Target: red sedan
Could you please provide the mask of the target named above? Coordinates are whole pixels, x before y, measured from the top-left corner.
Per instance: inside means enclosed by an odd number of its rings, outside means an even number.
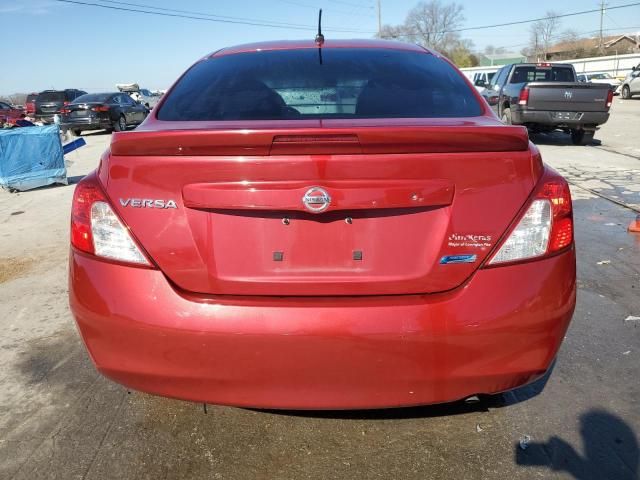
[[[465,77],[444,57],[414,45],[375,40],[263,43],[223,49],[195,63],[176,83],[140,127],[131,132],[116,133],[96,172],[86,177],[76,188],[72,209],[69,301],[90,356],[100,372],[130,388],[186,400],[239,406],[302,409],[378,408],[444,402],[510,390],[542,377],[553,362],[573,314],[576,296],[572,206],[567,181],[545,165],[523,127],[502,125]]]
[[[1,120],[9,124],[14,124],[24,113],[24,111],[9,104],[4,102],[0,102],[0,120]]]

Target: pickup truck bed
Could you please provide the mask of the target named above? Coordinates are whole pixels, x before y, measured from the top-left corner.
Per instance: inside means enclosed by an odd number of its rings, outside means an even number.
[[[609,113],[605,106],[610,89],[608,85],[573,82],[533,82],[526,85],[529,91],[528,98],[526,105],[515,105],[511,107],[512,123],[517,124],[531,124],[552,126],[556,128],[571,128],[577,126],[593,128],[608,121]]]
[[[513,64],[502,67],[496,74],[492,82],[482,95],[504,123],[524,125],[532,131],[545,132],[560,129],[571,135],[574,144],[590,144],[597,127],[608,120],[613,94],[609,85],[577,82],[574,67],[566,64],[544,64]]]

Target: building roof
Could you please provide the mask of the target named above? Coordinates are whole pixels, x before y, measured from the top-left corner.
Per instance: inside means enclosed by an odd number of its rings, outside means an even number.
[[[598,48],[600,44],[600,37],[594,37],[592,38],[581,38],[574,41],[563,41],[551,46],[548,51],[550,54],[567,52],[577,50],[588,50]],[[603,37],[603,44],[604,48],[608,48],[625,39],[638,45],[638,43],[632,36],[626,35],[615,35],[613,36],[607,36]]]

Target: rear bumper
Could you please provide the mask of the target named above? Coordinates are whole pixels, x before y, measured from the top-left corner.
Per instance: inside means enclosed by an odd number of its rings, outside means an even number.
[[[46,123],[53,123],[54,121],[54,116],[57,115],[61,115],[59,114],[55,114],[51,113],[53,114],[36,114],[35,117],[36,120],[39,121]]]
[[[512,112],[512,124],[536,124],[541,125],[574,128],[585,126],[596,126],[606,123],[609,117],[609,112],[574,112],[576,117],[571,119],[559,118],[555,116],[558,112],[552,111],[539,111],[514,109]]]
[[[448,402],[483,393],[495,393],[512,389],[539,378],[550,366],[565,334],[575,306],[575,254],[573,250],[545,260],[478,271],[467,285],[448,293],[428,295],[329,298],[189,297],[174,290],[160,271],[114,265],[72,251],[70,259],[70,303],[81,334],[94,363],[104,375],[131,388],[170,397],[210,403],[252,407],[308,409],[376,408]]]
[[[64,118],[60,125],[60,127],[66,129],[82,129],[86,130],[97,129],[104,129],[112,127],[112,123],[109,119],[91,118],[79,118],[71,121]]]

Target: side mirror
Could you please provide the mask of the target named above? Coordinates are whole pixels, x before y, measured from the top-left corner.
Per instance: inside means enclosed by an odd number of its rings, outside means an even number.
[[[474,83],[475,86],[480,87],[486,87],[487,84],[486,84],[485,80],[480,78],[481,79],[477,79]]]

